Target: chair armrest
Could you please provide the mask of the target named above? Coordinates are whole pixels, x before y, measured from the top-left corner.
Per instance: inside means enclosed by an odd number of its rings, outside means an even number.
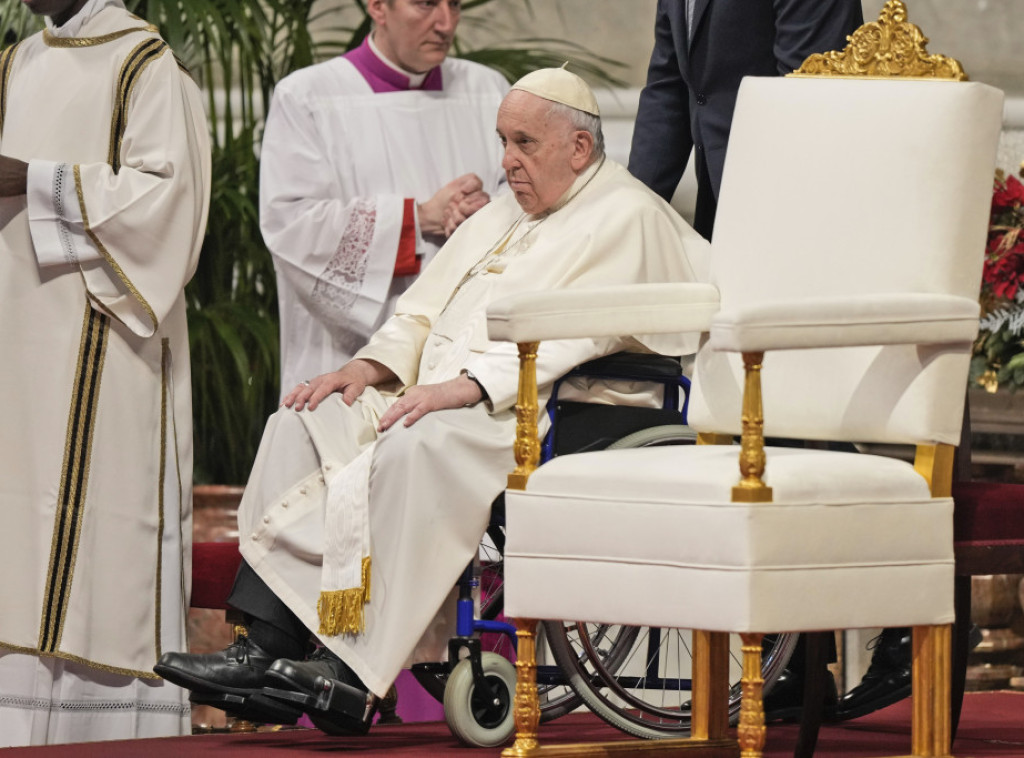
[[[704,332],[711,324],[711,317],[719,308],[718,289],[712,285],[693,283],[670,284],[629,285],[576,290],[566,290],[517,294],[497,300],[488,307],[488,331],[491,339],[521,343],[554,339]]]
[[[764,350],[903,344],[972,343],[978,332],[979,303],[975,300],[958,296],[916,293],[901,293],[864,297],[807,299],[794,302],[782,302],[741,305],[719,311],[712,319],[710,345],[717,350],[740,352],[759,352]]]
[[[516,468],[508,477],[508,488],[525,489],[527,480],[539,461],[540,447],[537,437],[538,402],[536,376],[536,344],[543,340],[689,333],[706,331],[719,305],[718,289],[708,284],[683,283],[639,285],[518,294],[497,300],[488,307],[488,330],[490,339],[516,342],[519,346],[520,363],[515,450]]]

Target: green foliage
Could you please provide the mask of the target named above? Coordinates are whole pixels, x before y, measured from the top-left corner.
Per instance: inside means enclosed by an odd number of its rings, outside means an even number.
[[[529,72],[542,68],[558,67],[569,61],[569,70],[585,78],[611,85],[623,85],[622,81],[609,74],[607,69],[621,65],[617,61],[588,52],[583,48],[567,41],[545,38],[534,38],[514,42],[506,47],[492,47],[468,50],[456,44],[456,55],[492,68],[504,75],[509,82],[514,82]]]
[[[974,353],[971,360],[970,381],[971,385],[980,385],[994,392],[996,387],[1002,387],[1014,392],[1024,386],[1024,338],[1005,329],[993,332],[982,330],[974,346]]]
[[[43,27],[42,20],[30,13],[20,0],[3,0],[0,4],[0,27],[3,31],[3,48],[34,33]]]
[[[257,193],[258,165],[253,152],[254,138],[251,124],[214,151],[210,218],[197,273],[186,288],[192,368],[195,461],[194,480],[200,483],[245,483],[266,417],[276,405],[279,370],[278,329],[275,281],[272,262],[260,235]]]

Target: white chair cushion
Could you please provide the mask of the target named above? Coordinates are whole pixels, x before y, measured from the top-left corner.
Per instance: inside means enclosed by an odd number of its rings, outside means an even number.
[[[515,617],[556,618],[730,631],[770,632],[917,624],[948,623],[952,620],[952,499],[932,499],[926,482],[906,462],[874,456],[788,448],[769,448],[766,482],[774,489],[774,503],[731,503],[731,488],[739,479],[737,447],[701,446],[610,451],[560,457],[540,468],[532,477],[526,492],[507,491],[506,612]]]

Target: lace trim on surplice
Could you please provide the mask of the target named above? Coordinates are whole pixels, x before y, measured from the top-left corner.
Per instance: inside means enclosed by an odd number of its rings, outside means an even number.
[[[356,201],[350,215],[348,223],[337,249],[314,286],[312,293],[313,301],[320,305],[340,323],[351,310],[362,287],[366,276],[370,248],[376,224],[376,204],[374,199],[361,199]]]
[[[13,695],[2,695],[0,699],[0,707],[5,707],[23,710],[92,712],[117,711],[138,711],[169,714],[179,718],[190,714],[190,705],[184,704],[146,701],[134,699],[120,700],[52,700],[44,698],[32,698]]]

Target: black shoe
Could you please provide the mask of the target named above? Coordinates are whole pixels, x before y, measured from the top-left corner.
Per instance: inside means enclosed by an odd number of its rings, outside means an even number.
[[[319,648],[308,660],[300,661],[282,659],[275,662],[267,671],[263,695],[304,710],[318,728],[332,735],[365,734],[369,729],[380,699],[371,694],[359,678],[342,660],[325,648]]]
[[[904,627],[885,630],[868,645],[874,649],[870,665],[861,682],[841,699],[835,711],[835,720],[854,719],[898,702],[911,694],[912,670],[912,632]]]
[[[165,653],[154,667],[154,671],[166,680],[197,693],[216,695],[235,695],[248,696],[262,691],[264,675],[276,658],[258,646],[247,637],[239,636],[236,641],[220,652],[208,654],[192,654],[176,652]]]
[[[765,722],[796,721],[800,719],[804,705],[804,676],[785,669],[764,697]],[[830,715],[838,700],[838,694],[834,678],[831,672],[827,672],[827,679],[825,693],[825,715]]]

